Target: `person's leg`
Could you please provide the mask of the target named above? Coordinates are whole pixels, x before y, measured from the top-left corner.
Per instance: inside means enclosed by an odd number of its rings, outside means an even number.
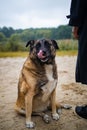
[[[78,54],[77,58],[76,73],[76,82],[81,82],[83,84],[87,84],[87,21],[85,21],[83,27],[80,28],[79,32],[78,47]]]
[[[78,53],[76,65],[75,78],[76,82],[81,82],[80,77],[80,73],[79,60],[79,55]]]
[[[82,40],[80,44],[82,44],[84,45],[80,45],[80,51],[78,65],[78,74],[77,72],[79,80],[82,84],[87,84],[87,38],[86,38]]]

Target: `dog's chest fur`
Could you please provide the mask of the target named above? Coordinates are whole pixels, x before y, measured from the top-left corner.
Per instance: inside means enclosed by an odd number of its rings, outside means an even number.
[[[33,111],[37,111],[35,112],[39,111],[43,111],[46,110],[49,102],[49,99],[52,93],[56,87],[57,83],[57,79],[54,79],[53,74],[53,65],[47,65],[43,66],[45,67],[45,76],[47,77],[48,81],[45,85],[41,86],[41,88],[42,92],[41,92],[37,95],[35,96],[34,101],[33,107],[34,105],[33,110]]]
[[[46,83],[43,87],[42,85],[42,88],[41,88],[43,92],[42,101],[44,101],[44,102],[48,99],[49,99],[50,96],[53,91],[56,87],[57,83],[57,79],[54,79],[53,74],[53,66],[51,65],[45,65],[46,76],[48,80],[47,85]]]
[[[53,75],[53,66],[51,65],[45,65],[45,69],[47,78],[48,78],[49,82],[54,80]]]

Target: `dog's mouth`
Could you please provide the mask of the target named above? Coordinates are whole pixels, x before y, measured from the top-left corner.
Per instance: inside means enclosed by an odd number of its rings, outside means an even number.
[[[47,62],[48,60],[47,56],[46,58],[42,58],[44,59],[40,58],[40,60],[43,62]]]
[[[48,60],[48,56],[47,56],[45,51],[40,50],[37,54],[38,58],[43,62],[47,62]]]

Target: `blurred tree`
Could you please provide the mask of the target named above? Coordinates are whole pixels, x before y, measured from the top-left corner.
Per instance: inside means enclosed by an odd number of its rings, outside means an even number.
[[[6,39],[5,35],[1,32],[0,33],[0,42],[7,40]]]
[[[20,37],[21,36],[17,34],[13,34],[13,36],[12,34],[7,44],[8,51],[19,51],[20,49],[20,44],[19,44],[21,40]]]
[[[8,38],[15,32],[13,28],[11,27],[8,28],[4,26],[2,29],[0,27],[0,32],[1,32]]]
[[[62,25],[57,28],[53,28],[52,31],[51,37],[58,40],[59,39],[71,39],[72,35],[71,36],[72,32],[72,28],[70,26],[64,25]]]

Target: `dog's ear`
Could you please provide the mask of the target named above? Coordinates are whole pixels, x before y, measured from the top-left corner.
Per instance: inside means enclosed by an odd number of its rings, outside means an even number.
[[[28,47],[30,45],[34,44],[34,40],[31,40],[27,42],[26,47]]]
[[[56,41],[55,40],[51,40],[55,48],[55,49],[59,49],[59,47]]]

